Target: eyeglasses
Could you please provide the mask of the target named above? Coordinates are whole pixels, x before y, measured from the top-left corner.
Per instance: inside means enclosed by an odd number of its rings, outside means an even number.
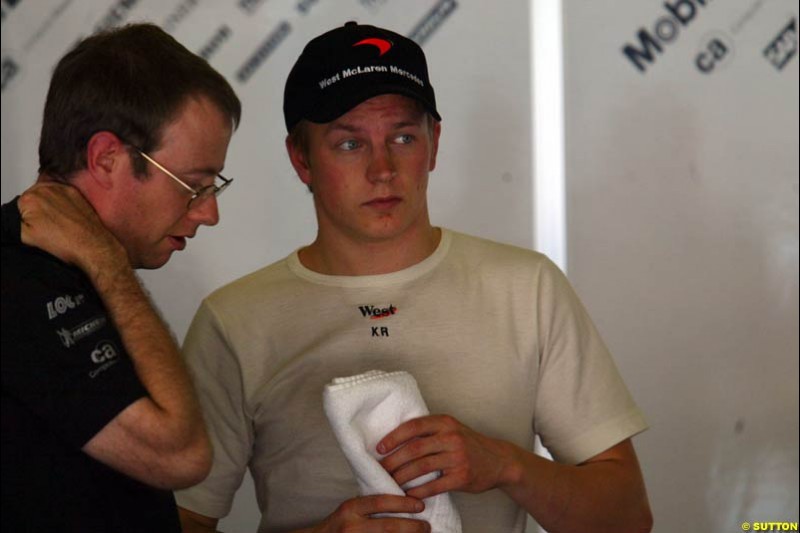
[[[184,188],[193,194],[187,203],[187,209],[191,209],[201,204],[206,200],[214,196],[219,196],[230,184],[234,180],[226,178],[220,174],[215,177],[223,182],[220,184],[213,184],[197,189],[190,186],[148,155],[137,148],[133,147],[140,155],[156,167],[174,180]]]

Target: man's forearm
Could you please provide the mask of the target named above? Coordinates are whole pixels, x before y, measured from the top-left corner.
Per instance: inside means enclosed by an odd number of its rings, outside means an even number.
[[[202,418],[191,381],[175,340],[151,303],[134,271],[126,265],[117,264],[106,269],[97,269],[90,276],[112,319],[133,362],[138,376],[169,430],[154,434],[158,441],[152,445],[179,448],[196,439],[206,439]]]
[[[513,457],[506,481],[501,488],[515,501],[524,508],[550,533],[584,532],[635,533],[649,532],[652,527],[652,519],[641,474],[636,460],[631,443],[625,441],[594,460],[578,466],[566,465],[551,461],[509,444],[509,455]]]
[[[211,450],[191,383],[175,342],[150,302],[132,269],[127,251],[120,242],[103,224],[98,215],[76,187],[42,179],[17,201],[21,218],[20,237],[23,243],[39,248],[80,269],[86,274],[101,298],[139,377],[148,395],[131,402],[80,448],[90,456],[127,475],[154,486],[166,489],[183,488],[199,482],[207,475],[211,462]]]

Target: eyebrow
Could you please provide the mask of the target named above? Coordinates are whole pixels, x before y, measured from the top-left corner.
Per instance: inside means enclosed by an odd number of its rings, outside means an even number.
[[[400,129],[408,127],[422,127],[422,125],[421,121],[402,121],[394,124],[394,129]]]

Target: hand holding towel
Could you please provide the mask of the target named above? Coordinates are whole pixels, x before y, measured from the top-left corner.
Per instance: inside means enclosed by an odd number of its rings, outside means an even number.
[[[359,375],[343,378],[336,378],[326,386],[323,393],[324,409],[339,443],[357,479],[362,495],[383,494],[405,495],[405,492],[383,468],[379,462],[381,456],[376,449],[377,443],[385,436],[403,422],[430,414],[412,375],[402,371],[388,373],[374,370]],[[429,521],[433,533],[461,533],[460,517],[448,494],[440,494],[425,500],[426,508],[422,513],[411,515],[398,515]],[[409,489],[436,478],[435,472],[410,481],[404,488]]]

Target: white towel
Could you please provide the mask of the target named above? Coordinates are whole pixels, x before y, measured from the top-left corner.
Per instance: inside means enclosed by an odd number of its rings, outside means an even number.
[[[357,479],[362,495],[383,494],[405,495],[404,491],[378,462],[382,456],[375,449],[380,440],[403,422],[430,414],[412,375],[403,371],[388,373],[374,370],[359,375],[343,378],[336,378],[326,386],[323,394],[324,408],[329,421],[343,451]],[[416,518],[428,521],[433,533],[461,533],[461,518],[447,493],[425,499],[426,509],[420,514],[392,514],[396,516]],[[436,478],[437,473],[431,473],[406,483],[404,488],[409,489]]]

